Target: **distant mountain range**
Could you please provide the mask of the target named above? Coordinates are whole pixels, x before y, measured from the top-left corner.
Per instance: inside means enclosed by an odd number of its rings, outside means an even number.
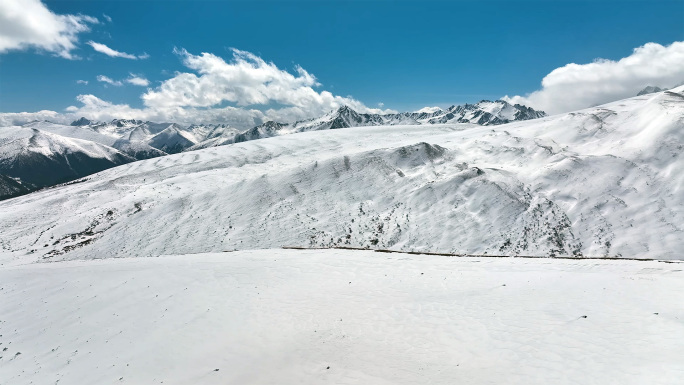
[[[502,100],[492,101],[484,100],[475,104],[455,105],[444,110],[435,108],[394,114],[361,114],[346,105],[319,118],[289,123],[281,123],[270,121],[246,130],[240,130],[223,124],[182,126],[176,123],[162,123],[125,119],[116,119],[109,122],[96,122],[83,117],[66,126],[45,121],[35,121],[20,127],[10,127],[0,128],[0,200],[24,194],[42,188],[71,181],[108,168],[133,161],[158,157],[183,152],[302,132],[337,129],[362,126],[443,124],[448,123],[465,123],[479,125],[495,125],[543,117],[546,113],[518,104],[513,105]]]

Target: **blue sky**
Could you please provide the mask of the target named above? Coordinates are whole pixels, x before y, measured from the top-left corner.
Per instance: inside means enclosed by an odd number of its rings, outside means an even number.
[[[100,22],[88,24],[90,30],[78,34],[71,53],[79,59],[66,59],[32,46],[0,52],[0,112],[51,110],[61,112],[69,106],[78,105],[76,95],[88,94],[115,104],[125,104],[133,108],[145,108],[140,96],[146,88],[124,82],[133,74],[149,80],[152,90],[177,72],[191,72],[173,48],[184,49],[191,55],[211,53],[229,62],[233,55],[231,47],[250,52],[283,70],[296,74],[295,65],[301,66],[321,84],[313,89],[344,97],[351,96],[370,108],[382,107],[401,111],[436,105],[443,106],[511,95],[525,95],[540,89],[541,80],[552,71],[569,63],[590,63],[598,58],[617,60],[631,55],[634,49],[650,42],[666,46],[684,39],[684,1],[619,1],[606,1],[183,1],[43,1],[44,5],[56,15],[79,14],[97,18]],[[108,56],[94,50],[87,41],[93,41],[132,55],[148,54],[148,58],[135,60]],[[123,83],[120,87],[96,80],[100,74]],[[279,105],[283,101],[271,101],[266,104],[245,107],[263,109]],[[217,106],[236,105],[230,101],[223,101]],[[86,80],[88,84],[76,84],[77,80]]]

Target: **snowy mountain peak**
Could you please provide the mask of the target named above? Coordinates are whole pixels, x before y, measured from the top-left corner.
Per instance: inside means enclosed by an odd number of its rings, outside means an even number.
[[[450,107],[442,113],[436,113],[427,120],[428,123],[471,123],[481,125],[496,125],[508,123],[514,121],[518,121],[534,119],[546,116],[543,111],[537,111],[531,108],[517,104],[513,105],[503,100],[482,100],[475,104],[454,105]]]
[[[337,109],[337,113],[339,114],[343,114],[356,113],[352,108],[347,105],[343,105]]]
[[[115,119],[111,121],[111,124],[120,127],[134,126],[139,125],[144,123],[144,122],[140,120],[128,119]]]
[[[433,106],[435,107],[424,107],[414,112],[417,113],[429,113],[427,114],[435,113],[443,110],[439,107]]]
[[[649,94],[663,91],[664,89],[661,88],[656,86],[646,86],[645,88],[640,91],[637,95],[638,96],[646,95]]]
[[[86,126],[96,124],[97,122],[90,120],[84,117],[82,117],[79,119],[74,121],[69,125],[74,126]]]

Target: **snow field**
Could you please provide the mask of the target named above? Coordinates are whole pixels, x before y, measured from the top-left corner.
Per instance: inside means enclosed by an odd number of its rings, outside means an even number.
[[[5,266],[0,269],[0,365],[0,384],[415,384],[681,384],[684,373],[684,275],[681,263],[627,261],[506,258],[461,258],[339,250],[286,250],[276,249],[144,258],[126,258]]]

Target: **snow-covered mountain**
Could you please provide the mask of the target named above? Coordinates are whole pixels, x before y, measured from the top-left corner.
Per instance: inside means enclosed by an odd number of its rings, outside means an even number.
[[[177,124],[173,124],[145,141],[148,145],[168,154],[178,153],[196,144],[198,141],[191,132],[185,130]]]
[[[28,127],[7,127],[0,129],[0,184],[0,199],[18,195],[40,188],[66,182],[112,167],[133,161],[134,159],[108,146],[91,141],[70,138]]]
[[[441,123],[471,123],[486,126],[503,124],[515,121],[521,121],[535,119],[547,116],[543,111],[537,111],[531,108],[518,104],[513,105],[503,100],[490,101],[484,100],[475,104],[455,105],[450,107],[445,111],[439,110],[439,111],[415,113],[409,115],[414,119],[422,123],[436,124]]]
[[[638,93],[637,96],[645,95],[658,92],[664,91],[664,89],[659,88],[661,87],[653,86],[647,86]]]
[[[684,211],[684,157],[684,86],[670,91],[645,95],[571,113],[488,127],[468,123],[363,127],[305,132],[295,135],[283,135],[145,160],[106,170],[74,184],[38,192],[0,203],[0,260],[65,259],[146,256],[289,246],[340,246],[454,253],[583,257],[682,258]],[[276,133],[291,127],[268,123],[255,130],[261,135]]]
[[[192,125],[185,127],[175,123],[159,123],[129,119],[115,119],[109,122],[93,121],[83,117],[66,126],[44,121],[31,122],[23,126],[37,129],[66,137],[91,141],[115,148],[137,159],[147,159],[164,155],[213,147],[281,135],[313,131],[366,126],[456,123],[471,123],[483,125],[495,125],[515,121],[533,119],[546,115],[542,112],[518,105],[511,105],[503,100],[493,101],[482,101],[476,104],[451,107],[445,111],[437,108],[431,108],[422,112],[390,114],[361,114],[346,106],[314,119],[289,123],[268,122],[246,130],[241,130],[221,124],[211,125]]]
[[[502,100],[495,101],[482,101],[476,104],[470,104],[453,106],[445,110],[431,108],[423,112],[388,114],[365,114],[359,113],[347,106],[343,106],[338,109],[318,118],[287,124],[272,122],[268,122],[245,131],[223,136],[219,139],[209,139],[201,142],[194,146],[190,150],[212,147],[287,134],[333,129],[373,126],[459,123],[471,123],[481,125],[497,125],[517,121],[534,119],[546,116],[544,112],[535,110],[518,104],[512,105]]]

